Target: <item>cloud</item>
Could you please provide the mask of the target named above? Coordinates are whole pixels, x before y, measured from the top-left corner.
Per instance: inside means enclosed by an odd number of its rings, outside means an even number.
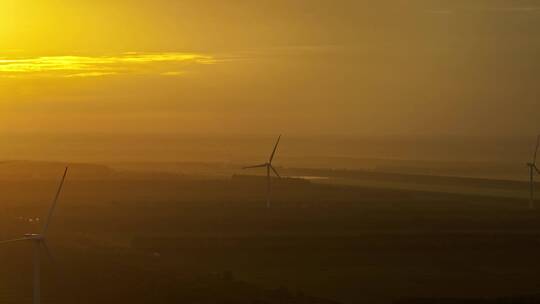
[[[94,77],[105,76],[116,75],[119,73],[113,72],[86,72],[84,73],[80,73],[65,75],[64,77],[72,78],[73,77]]]
[[[4,77],[11,76],[31,75],[36,76],[63,77],[90,77],[133,73],[144,74],[162,74],[172,70],[181,72],[180,71],[190,65],[204,65],[215,64],[221,61],[209,55],[190,53],[139,53],[132,52],[114,56],[52,56],[30,57],[0,57],[0,76]]]
[[[165,72],[161,73],[161,75],[168,76],[181,76],[185,74],[187,72],[183,71],[167,71],[169,72]]]
[[[531,12],[540,11],[540,7],[509,7],[505,8],[491,8],[485,9],[486,11],[505,12]]]
[[[486,13],[484,12],[499,13],[527,13],[540,12],[540,7],[485,7],[481,8],[472,8],[450,9],[430,9],[425,12],[431,14],[444,15],[448,15],[460,12],[479,12]]]
[[[445,9],[440,9],[438,10],[427,10],[427,13],[432,14],[446,15],[453,14],[454,12],[453,10]]]

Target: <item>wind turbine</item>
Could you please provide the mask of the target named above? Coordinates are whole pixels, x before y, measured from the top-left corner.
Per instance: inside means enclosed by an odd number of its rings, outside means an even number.
[[[534,201],[534,176],[535,172],[540,175],[540,171],[536,165],[537,156],[538,150],[540,146],[540,134],[537,138],[536,148],[535,149],[532,162],[527,163],[528,168],[529,166],[530,184],[530,191],[529,206],[530,210],[535,208]]]
[[[33,246],[33,270],[34,274],[33,281],[33,304],[40,304],[40,265],[41,251],[42,249],[49,258],[52,258],[46,241],[46,236],[50,221],[56,206],[59,197],[68,171],[68,167],[66,167],[52,204],[45,222],[40,234],[30,233],[26,234],[21,238],[4,241],[0,242],[2,244],[17,242],[22,241],[28,241],[32,242]]]
[[[268,161],[266,163],[258,165],[244,167],[243,169],[260,168],[266,168],[267,184],[267,193],[266,204],[267,208],[270,208],[271,204],[271,171],[273,171],[275,175],[279,178],[281,178],[281,177],[275,168],[273,167],[272,162],[274,158],[278,145],[280,141],[281,135],[278,138],[273,150]]]

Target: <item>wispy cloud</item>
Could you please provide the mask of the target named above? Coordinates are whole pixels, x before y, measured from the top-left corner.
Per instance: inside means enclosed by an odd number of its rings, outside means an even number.
[[[83,73],[78,73],[65,75],[65,77],[69,78],[80,77],[92,77],[107,76],[116,75],[119,73],[113,72],[85,72]]]
[[[533,12],[540,11],[540,7],[500,7],[498,8],[497,7],[493,8],[484,9],[485,11],[504,12]]]
[[[432,9],[426,10],[427,13],[432,14],[444,15],[448,15],[460,12],[478,12],[507,13],[527,13],[540,12],[540,7],[483,7],[479,8],[478,6],[474,8],[447,9]]]
[[[205,65],[217,63],[221,61],[209,55],[190,53],[139,53],[132,52],[114,56],[52,56],[30,57],[0,57],[0,76],[7,77],[28,75],[58,77],[92,77],[132,73],[161,74],[171,70],[180,71],[190,65]]]
[[[435,9],[433,10],[427,10],[426,12],[430,14],[447,15],[453,14],[454,12],[453,10],[447,9]]]
[[[185,74],[187,72],[183,71],[167,71],[169,72],[165,72],[161,73],[161,75],[166,76],[181,76]]]

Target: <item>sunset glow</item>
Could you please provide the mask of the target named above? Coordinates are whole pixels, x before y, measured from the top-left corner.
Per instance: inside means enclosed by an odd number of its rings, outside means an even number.
[[[0,0],[0,262],[0,304],[19,303],[47,304],[254,303],[277,304],[462,304],[540,303],[540,108],[540,0]]]
[[[337,4],[328,0],[219,1],[215,0],[157,1],[127,0],[110,1],[18,0],[0,2],[0,120],[0,131],[13,129],[63,132],[68,124],[70,131],[126,132],[137,126],[142,116],[153,132],[227,132],[249,133],[253,130],[273,134],[276,124],[301,134],[318,134],[321,129],[330,134],[385,135],[486,135],[496,126],[508,135],[525,134],[537,126],[535,113],[539,92],[537,81],[539,39],[535,29],[540,25],[540,9],[536,1],[431,1],[423,0],[401,1],[341,1]],[[116,117],[134,117],[118,123]],[[33,119],[28,122],[28,111],[33,111]]]
[[[8,57],[0,58],[0,76],[22,76],[26,75],[37,76],[60,77],[87,77],[133,73],[153,73],[152,69],[161,64],[158,70],[163,70],[162,73],[172,73],[166,69],[181,68],[183,66],[191,64],[213,64],[217,61],[211,56],[198,54],[182,53],[169,53],[149,54],[128,53],[116,56],[54,56],[11,58]]]

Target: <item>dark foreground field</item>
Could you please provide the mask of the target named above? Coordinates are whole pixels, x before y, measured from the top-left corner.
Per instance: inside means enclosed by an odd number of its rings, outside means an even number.
[[[264,181],[257,178],[236,178],[229,180],[206,180],[173,175],[113,174],[105,170],[92,177],[76,174],[81,168],[73,167],[72,179],[68,179],[50,230],[50,246],[55,257],[54,264],[44,260],[43,279],[44,303],[334,303],[412,303],[415,299],[462,298],[494,299],[502,297],[535,295],[540,289],[540,212],[528,210],[526,200],[401,190],[377,189],[335,185],[322,185],[293,180],[280,181],[275,184],[275,203],[271,209],[264,208]],[[38,230],[57,183],[45,174],[30,181],[19,176],[1,180],[0,239],[7,239]],[[31,249],[29,245],[16,243],[0,247],[0,303],[29,303],[31,292]]]

